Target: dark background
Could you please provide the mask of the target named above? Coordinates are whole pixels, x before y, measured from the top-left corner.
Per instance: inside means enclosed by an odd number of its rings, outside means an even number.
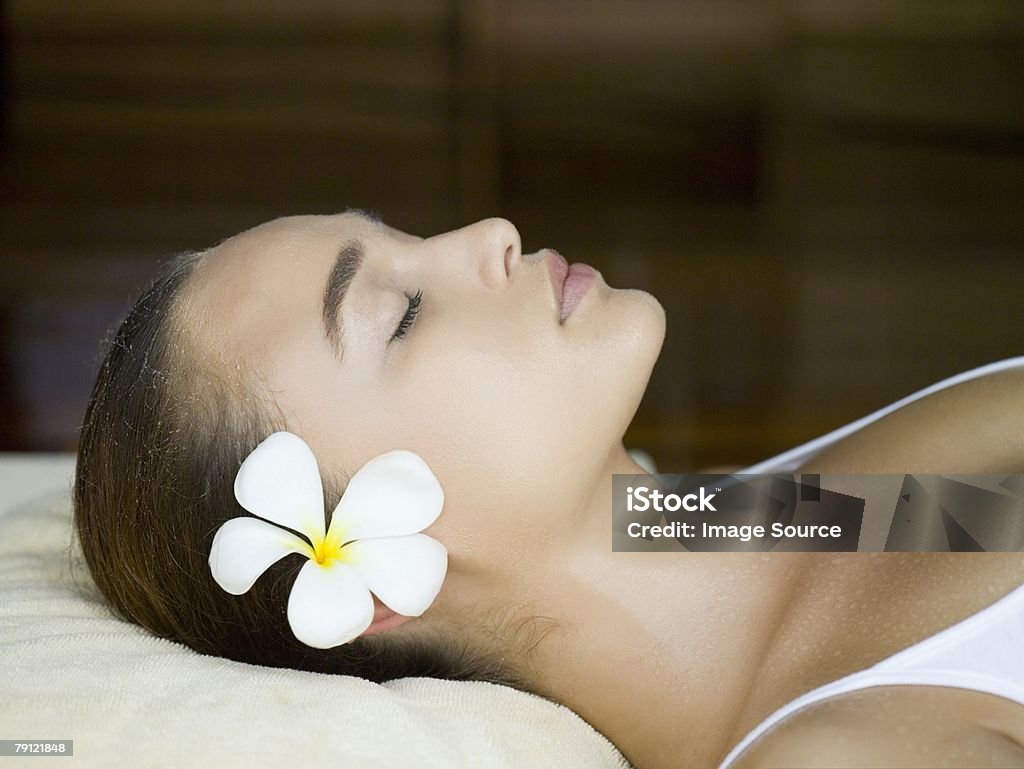
[[[827,431],[952,373],[1024,351],[1024,4],[1018,0],[637,1],[301,0],[260,8],[254,3],[145,0],[75,3],[39,0],[7,3],[3,10],[0,302],[0,450],[73,450],[102,335],[126,310],[160,260],[183,248],[202,248],[267,219],[291,213],[334,213],[350,205],[373,210],[397,228],[428,236],[493,214],[507,217],[519,227],[526,251],[548,245],[600,268],[611,286],[650,289],[667,308],[668,336],[650,388],[625,442],[649,450],[665,472],[753,462]]]

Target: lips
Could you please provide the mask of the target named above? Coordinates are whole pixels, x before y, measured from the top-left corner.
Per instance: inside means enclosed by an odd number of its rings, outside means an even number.
[[[597,271],[593,268],[583,263],[575,263],[571,265],[556,251],[547,248],[545,257],[559,309],[559,322],[563,323],[575,308],[596,279]]]
[[[569,272],[569,263],[556,251],[548,249],[545,254],[545,258],[554,290],[557,303],[560,308],[563,301],[563,287],[567,276]]]

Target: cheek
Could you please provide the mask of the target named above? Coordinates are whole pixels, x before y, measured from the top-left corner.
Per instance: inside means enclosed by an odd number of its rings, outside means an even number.
[[[563,412],[564,394],[553,389],[548,375],[538,372],[536,359],[507,360],[489,352],[462,351],[437,357],[431,361],[431,371],[413,372],[406,395],[397,399],[405,421],[416,426],[418,437],[443,466],[477,478],[486,478],[495,490],[507,495],[544,464],[539,459],[560,458],[566,451],[566,417]]]
[[[548,373],[532,359],[509,362],[492,355],[464,352],[435,360],[437,371],[446,375],[425,378],[400,401],[404,422],[415,426],[416,440],[441,482],[445,493],[445,507],[432,532],[450,551],[453,567],[497,578],[512,577],[524,564],[523,558],[536,553],[544,541],[563,541],[569,534],[572,514],[592,481],[592,470],[586,466],[591,457],[603,458],[606,450],[597,450],[594,436],[569,421],[565,392],[551,389]]]
[[[388,392],[389,420],[402,425],[407,442],[431,464],[445,491],[446,507],[434,528],[439,538],[462,565],[475,564],[482,569],[515,568],[509,559],[522,559],[524,552],[571,537],[577,514],[598,480],[610,448],[620,439],[638,404],[661,342],[664,326],[660,305],[638,291],[610,296],[607,306],[569,334],[567,329],[544,329],[513,316],[496,316],[494,324],[438,324],[411,341],[400,383]]]

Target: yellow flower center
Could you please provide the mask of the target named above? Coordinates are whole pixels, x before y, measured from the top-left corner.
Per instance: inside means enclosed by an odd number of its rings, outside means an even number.
[[[325,537],[316,539],[312,542],[313,546],[313,560],[318,564],[322,566],[330,566],[333,561],[340,561],[344,559],[342,543],[346,542],[342,537],[326,535]]]

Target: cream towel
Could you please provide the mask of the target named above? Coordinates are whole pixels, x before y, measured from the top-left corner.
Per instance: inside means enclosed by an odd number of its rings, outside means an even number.
[[[493,684],[414,678],[379,685],[358,678],[262,667],[199,654],[112,617],[77,555],[69,564],[71,457],[9,457],[0,459],[0,739],[75,740],[73,757],[0,758],[0,765],[103,768],[190,767],[407,769],[454,767],[529,769],[628,769],[629,765],[613,745],[572,711],[536,696]]]

